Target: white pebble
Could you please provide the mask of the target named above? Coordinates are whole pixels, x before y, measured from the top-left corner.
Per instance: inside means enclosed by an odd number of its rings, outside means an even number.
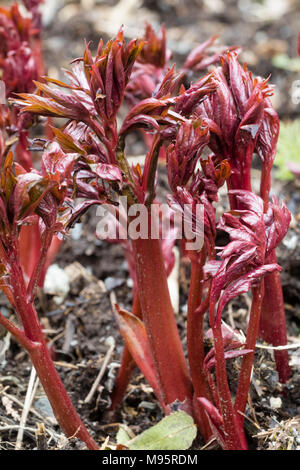
[[[83,230],[82,223],[77,223],[70,231],[71,238],[76,241],[81,239],[82,234]]]
[[[295,250],[298,244],[298,236],[295,234],[289,238],[285,240],[283,240],[283,244],[290,250]]]
[[[277,409],[281,408],[282,404],[282,401],[280,397],[271,397],[270,400],[270,404],[271,408],[276,409]]]
[[[69,278],[64,270],[57,265],[58,264],[53,264],[48,268],[45,279],[44,286],[44,292],[49,295],[53,295],[55,303],[58,305],[63,302],[68,293],[70,289]]]

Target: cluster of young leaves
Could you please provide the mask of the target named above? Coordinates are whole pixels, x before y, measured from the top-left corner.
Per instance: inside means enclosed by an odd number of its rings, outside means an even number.
[[[212,265],[213,271],[213,277],[210,310],[214,313],[214,307],[219,299],[216,317],[211,312],[211,325],[215,322],[221,324],[221,314],[225,306],[232,298],[249,290],[252,284],[265,273],[280,269],[277,264],[265,265],[265,260],[272,251],[281,242],[289,227],[291,217],[289,212],[284,204],[280,207],[277,200],[273,197],[273,202],[269,204],[268,213],[264,213],[263,202],[260,197],[251,192],[234,190],[230,192],[242,203],[244,209],[230,213],[224,213],[217,227],[229,234],[231,242],[218,253],[222,261],[214,261]]]
[[[275,155],[279,129],[279,119],[269,99],[273,91],[272,86],[265,80],[258,77],[253,78],[251,73],[247,70],[246,66],[241,67],[238,61],[238,56],[236,52],[231,52],[223,55],[221,59],[221,66],[215,70],[218,83],[217,91],[209,99],[204,101],[197,109],[197,113],[204,118],[210,127],[212,137],[209,144],[212,151],[221,158],[226,158],[231,166],[231,187],[235,189],[251,189],[250,182],[250,173],[253,154],[257,153],[261,159],[267,172],[271,170]],[[226,115],[227,119],[222,118]]]
[[[66,152],[78,152],[88,163],[93,171],[101,178],[112,181],[121,181],[127,185],[134,194],[133,199],[142,202],[148,189],[149,178],[153,177],[150,162],[154,160],[156,147],[160,145],[157,140],[147,157],[143,176],[138,167],[131,170],[124,156],[124,139],[129,132],[137,128],[154,129],[161,137],[170,138],[176,133],[178,122],[184,121],[186,116],[190,115],[198,101],[216,87],[210,74],[176,97],[171,95],[177,88],[177,79],[173,69],[168,72],[153,97],[142,100],[130,110],[124,120],[120,130],[117,129],[116,116],[123,101],[126,87],[135,61],[143,47],[143,40],[132,40],[126,46],[122,30],[116,38],[104,46],[101,40],[94,59],[87,44],[83,58],[76,60],[72,71],[65,71],[71,85],[46,77],[47,82],[56,84],[57,88],[35,81],[39,94],[19,94],[24,111],[40,115],[68,118],[68,122],[62,130],[54,129],[57,140]],[[64,87],[68,92],[61,91]]]
[[[34,33],[34,29],[31,18],[23,16],[20,12],[17,2],[9,8],[0,7],[0,67],[2,70],[2,79],[6,85],[6,93],[8,97],[14,92],[32,92],[35,88],[33,83],[38,77],[38,69],[37,58],[32,46],[32,37]]]
[[[204,231],[205,249],[213,257],[215,253],[215,245],[216,229],[215,210],[212,203],[218,201],[218,190],[230,176],[230,166],[226,160],[221,160],[214,155],[210,155],[205,159],[200,157],[203,150],[210,140],[210,135],[208,127],[202,122],[203,127],[199,127],[199,118],[194,121],[186,122],[180,126],[175,142],[170,144],[167,150],[167,166],[169,183],[172,193],[168,198],[170,206],[175,210],[183,213],[186,205],[191,205],[191,215],[188,221],[184,220],[190,224],[191,233],[195,233],[196,210],[196,206],[201,204],[204,208]],[[200,161],[201,168],[195,172],[196,165]]]
[[[77,155],[64,153],[56,142],[48,145],[43,153],[40,171],[34,169],[27,171],[19,164],[13,161],[13,155],[10,151],[4,160],[1,172],[0,191],[1,223],[1,252],[6,274],[9,275],[11,264],[19,250],[20,233],[22,226],[38,226],[40,231],[42,247],[38,257],[35,261],[36,265],[28,286],[28,293],[31,297],[40,277],[54,233],[64,235],[66,231],[82,213],[89,201],[88,197],[93,191],[93,197],[97,202],[101,200],[103,188],[95,182],[86,194],[80,184],[80,178],[75,186],[74,184],[73,173]],[[87,196],[85,203],[75,206],[73,199],[83,195]]]
[[[254,149],[259,152],[269,171],[275,153],[274,144],[276,140],[277,120],[273,108],[269,109],[270,103],[264,94],[257,94],[258,82],[264,90],[267,84],[258,81],[254,82],[248,73],[242,81],[251,91],[248,100],[248,111],[245,96],[241,102],[242,87],[236,88],[235,99],[231,98],[234,87],[224,86],[225,76],[221,75],[222,79],[221,85],[197,109],[196,113],[202,121],[202,126],[207,126],[199,141],[199,128],[197,134],[191,123],[189,129],[185,123],[185,146],[182,145],[181,132],[177,134],[176,143],[170,145],[167,155],[169,181],[173,194],[169,199],[174,208],[183,208],[185,204],[203,203],[204,209],[204,225],[205,247],[210,259],[203,269],[210,275],[209,293],[209,315],[215,346],[204,360],[203,365],[212,394],[214,406],[206,396],[198,397],[207,412],[212,428],[224,448],[244,448],[245,442],[238,425],[239,421],[231,401],[224,360],[253,352],[249,349],[240,349],[243,344],[235,342],[224,333],[221,322],[223,310],[229,301],[242,293],[248,292],[254,285],[259,284],[264,276],[280,269],[276,263],[270,264],[266,261],[288,230],[290,219],[289,213],[284,205],[280,208],[276,200],[269,204],[267,213],[264,213],[264,200],[249,191],[241,190],[229,191],[229,197],[235,200],[235,212],[224,214],[218,225],[218,229],[228,232],[232,241],[219,253],[221,261],[215,261],[215,247],[216,225],[215,214],[212,202],[217,200],[218,188],[226,181],[243,189],[243,183],[238,180],[241,174],[248,172],[249,178]],[[202,162],[202,171],[193,172],[204,145],[208,145],[216,153]],[[236,87],[237,78],[243,70],[236,62],[236,56],[230,53],[226,56],[235,72],[232,80]],[[214,119],[224,114],[226,108],[226,114],[233,118],[226,121],[220,119],[218,129]],[[216,366],[217,382],[215,387],[209,369]],[[198,308],[201,312],[208,304],[204,304]],[[220,78],[221,69],[217,69],[216,76]],[[272,147],[272,155],[264,153]],[[240,97],[240,109],[235,108]],[[245,118],[240,110],[244,105]],[[222,133],[220,126],[227,126]],[[226,101],[223,95],[226,89]],[[249,323],[249,330],[254,327]],[[267,127],[271,122],[272,128]]]
[[[1,116],[0,120],[1,136],[0,156],[2,163],[9,151],[13,152],[15,159],[27,172],[35,165],[33,155],[30,151],[31,146],[30,137],[35,121],[30,113],[20,113],[18,108],[13,102],[17,92],[32,92],[35,88],[33,81],[40,78],[44,73],[44,66],[41,48],[41,42],[40,38],[42,29],[41,21],[40,0],[27,0],[23,2],[28,12],[22,11],[16,3],[9,8],[1,7],[0,12],[0,36],[1,40],[0,55],[0,70],[3,81],[7,103],[1,105]],[[23,269],[28,279],[32,275],[34,266],[39,258],[42,245],[38,224],[29,227],[24,224],[20,238],[20,253]],[[43,273],[56,255],[61,243],[58,239],[54,238]],[[45,135],[49,134],[49,123],[45,122]],[[40,282],[43,283],[43,277]]]
[[[73,200],[72,196],[76,197],[76,189],[73,183],[73,175],[74,155],[65,154],[57,143],[51,143],[43,153],[40,170],[27,170],[18,163],[13,161],[13,153],[10,151],[2,157],[0,179],[0,288],[4,293],[17,315],[19,325],[8,319],[0,313],[0,322],[28,352],[55,413],[57,419],[67,436],[71,436],[78,431],[79,436],[91,449],[99,448],[87,431],[76,412],[63,386],[53,363],[39,319],[34,306],[35,290],[41,279],[54,234],[64,235],[70,222],[74,220]],[[25,228],[29,228],[36,233],[35,228],[38,229],[39,250],[36,257],[32,260],[33,268],[28,280],[25,277],[24,265],[22,265],[22,243],[24,239],[21,232]]]
[[[38,79],[40,74],[40,56],[34,45],[33,38],[39,31],[34,25],[33,17],[21,14],[18,4],[15,3],[9,8],[0,7],[0,63],[1,77],[5,86],[5,94],[7,99],[13,98],[17,92],[33,92],[35,88],[33,81]],[[27,114],[20,114],[18,109],[12,105],[1,104],[1,119],[0,124],[3,136],[5,134],[9,143],[8,147],[12,146],[16,147],[16,159],[27,169],[32,168],[32,161],[30,153],[27,149],[28,145],[28,130],[32,123],[32,117]],[[2,155],[6,152],[2,145]],[[39,2],[34,2],[37,8]],[[27,2],[28,6],[33,2]]]
[[[126,92],[126,99],[133,105],[143,99],[152,97],[169,69],[172,56],[171,51],[167,48],[166,31],[164,26],[161,27],[160,32],[156,34],[151,25],[147,23],[143,40],[145,44],[134,65],[130,82],[127,87]],[[214,44],[218,37],[217,34],[199,45],[189,53],[181,70],[180,69],[178,79],[183,82],[192,77],[199,72],[206,72],[209,66],[218,62],[220,54],[226,49],[222,46],[213,48]],[[234,47],[229,49],[236,49]]]
[[[233,335],[224,330],[222,323],[222,313],[227,303],[238,295],[248,292],[253,287],[261,284],[262,278],[270,273],[282,269],[276,264],[267,264],[268,256],[282,240],[288,229],[290,221],[290,214],[285,205],[279,206],[278,202],[274,197],[267,213],[264,213],[263,199],[249,191],[231,191],[245,209],[224,214],[219,222],[218,227],[229,234],[230,242],[218,252],[221,261],[210,260],[204,267],[206,272],[212,279],[209,310],[209,320],[214,340],[214,347],[205,358],[204,365],[207,378],[213,392],[214,402],[214,409],[206,398],[199,398],[208,413],[210,421],[218,439],[225,448],[234,448],[238,445],[235,435],[234,426],[239,427],[239,419],[238,412],[243,410],[233,406],[226,375],[225,360],[249,354],[254,352],[255,343],[250,345],[250,341],[246,341],[246,348],[239,349],[245,345],[235,339]],[[239,403],[239,394],[248,393],[249,383],[243,381],[246,368],[242,369],[235,403]],[[216,388],[213,382],[213,378],[209,374],[213,364],[216,369]],[[254,324],[250,320],[248,329],[254,328]]]
[[[264,202],[264,210],[268,211],[269,196],[271,185],[271,171],[276,152],[279,129],[279,118],[271,103],[270,96],[273,92],[273,87],[265,80],[259,77],[254,78],[245,65],[241,66],[238,61],[237,53],[233,51],[222,55],[221,64],[215,71],[217,77],[218,85],[216,92],[203,102],[196,111],[209,126],[211,135],[209,146],[214,153],[221,159],[225,157],[229,163],[232,171],[227,184],[229,189],[244,190],[252,191],[251,174],[251,166],[255,153],[261,158],[262,168],[260,179],[260,195]],[[263,339],[276,345],[285,344],[287,339],[285,321],[284,304],[281,284],[278,272],[274,272],[267,276],[265,282],[268,287],[265,291],[260,324],[260,334]],[[288,362],[288,355],[286,351],[276,352],[276,363],[279,376],[281,381],[286,382],[290,374]],[[234,194],[229,194],[230,205],[231,209],[241,209],[240,203]],[[272,311],[279,328],[274,329],[273,323],[270,319],[270,311]],[[274,251],[270,256],[276,262],[276,255]],[[228,120],[222,117],[228,115]]]
[[[165,27],[163,25],[160,31],[157,35],[151,25],[147,23],[144,38],[145,44],[134,65],[130,81],[127,86],[125,96],[127,104],[133,106],[143,99],[152,97],[156,92],[167,73],[171,63],[172,55],[171,51],[167,48]],[[209,66],[218,62],[220,54],[227,49],[222,46],[214,46],[218,35],[216,35],[199,45],[189,53],[182,68],[177,72],[176,81],[173,87],[173,91],[181,85],[182,91],[185,86],[190,87],[191,81],[199,78],[199,74],[206,73]],[[151,134],[143,132],[143,138],[148,148],[151,148],[153,137]],[[160,148],[160,158],[165,159],[165,147]],[[233,47],[231,49],[237,49]]]

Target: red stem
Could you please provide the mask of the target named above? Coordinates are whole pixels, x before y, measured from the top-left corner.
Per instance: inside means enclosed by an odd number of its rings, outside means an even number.
[[[265,292],[261,311],[260,330],[260,335],[262,339],[274,346],[285,345],[287,342],[286,321],[285,317],[284,302],[280,277],[278,271],[265,276]],[[285,383],[290,377],[289,357],[287,349],[280,351],[275,351],[275,360],[280,382]],[[260,195],[264,202],[264,211],[267,212],[269,201],[269,193],[271,185],[271,168],[266,165],[263,165],[261,176]],[[235,174],[228,182],[228,189],[237,189],[252,190],[249,175],[240,180]],[[237,204],[234,197],[230,196],[230,205],[232,210],[240,208]],[[277,263],[276,253],[274,251],[265,263]]]
[[[42,42],[40,37],[35,37],[34,39],[33,50],[36,57],[36,58],[38,69],[39,80],[43,79],[42,78],[45,74],[45,67],[43,59],[42,48]]]
[[[44,283],[45,278],[48,267],[53,263],[60,249],[63,242],[63,240],[58,238],[55,234],[54,237],[53,237],[47,253],[46,259],[38,282],[39,287],[42,287]]]
[[[36,287],[40,284],[40,279],[42,275],[43,269],[47,260],[47,254],[49,250],[53,237],[53,231],[48,228],[41,239],[42,244],[39,255],[36,260],[36,263],[33,270],[27,289],[27,294],[29,302],[32,302],[34,297]]]
[[[251,165],[246,168],[244,168],[241,172],[241,180],[242,182],[240,186],[239,184],[239,188],[235,188],[238,189],[243,188],[243,190],[252,191],[251,182]]]
[[[267,167],[267,165],[263,165],[261,174],[260,191],[260,197],[263,199],[264,203],[264,212],[267,212],[269,201],[269,196],[271,185],[271,168]]]
[[[138,289],[142,310],[143,319],[147,332],[151,348],[159,382],[161,386],[163,398],[166,404],[172,403],[177,399],[183,402],[186,398],[192,400],[192,387],[172,307],[169,293],[160,240],[150,238],[133,240],[132,244],[135,256]],[[149,213],[149,222],[148,227],[151,227],[151,217]]]
[[[191,258],[191,278],[189,291],[188,304],[187,329],[187,337],[188,355],[191,375],[194,391],[194,402],[195,418],[197,418],[198,424],[204,438],[207,442],[212,434],[208,419],[204,409],[197,399],[199,397],[204,397],[211,401],[212,399],[208,384],[205,375],[203,366],[204,360],[203,314],[197,314],[196,311],[201,303],[203,290],[203,266],[205,262],[206,254],[205,248],[203,248],[200,256],[196,255]]]
[[[279,272],[274,272],[266,276],[264,280],[265,284],[265,294],[263,299],[260,323],[260,327],[259,334],[264,341],[274,346],[285,345],[287,344],[287,339],[286,324],[283,295],[281,281]],[[279,379],[281,383],[285,383],[290,377],[289,355],[287,350],[282,350],[280,351],[275,351],[275,357],[277,370],[279,375]],[[275,251],[267,258],[266,263],[276,263],[276,256]]]
[[[21,227],[19,239],[20,252],[21,262],[24,272],[29,279],[31,277],[40,254],[41,246],[41,240],[40,231],[38,223],[30,225],[24,225]]]
[[[251,182],[251,168],[249,168],[248,171],[240,171],[236,170],[236,173],[232,174],[230,178],[227,181],[227,185],[228,191],[233,190],[243,190],[252,191]],[[231,210],[243,209],[243,205],[239,202],[235,196],[229,193],[229,198],[230,206]]]
[[[262,280],[259,286],[252,288],[252,302],[248,328],[245,348],[253,351],[252,353],[246,354],[243,358],[237,391],[236,393],[235,408],[236,412],[244,413],[245,412],[248,396],[250,385],[251,375],[255,352],[255,348],[259,330],[259,326],[261,310],[264,294],[264,280]],[[244,420],[244,416],[240,414],[239,419],[242,425]]]
[[[240,423],[232,404],[230,390],[228,384],[226,369],[226,362],[225,358],[221,325],[215,325],[213,328],[214,342],[216,362],[216,374],[217,386],[219,394],[221,410],[223,421],[226,446],[226,450],[247,450],[247,444],[243,428]]]
[[[29,350],[29,349],[34,347],[34,343],[32,341],[28,340],[23,331],[17,327],[14,323],[9,320],[0,313],[0,323],[6,330],[12,334],[15,338],[25,349]]]
[[[59,424],[67,437],[76,437],[86,443],[87,447],[91,450],[100,450],[97,444],[92,438],[85,427],[75,409],[62,383],[51,358],[49,350],[43,338],[34,350],[29,351],[30,357],[45,391],[53,410],[55,416]]]
[[[27,302],[25,282],[23,277],[22,268],[16,260],[12,260],[11,265],[11,282],[13,286],[15,305],[16,310],[22,322],[24,328],[24,332],[18,329],[11,323],[4,322],[4,317],[0,319],[1,323],[8,328],[20,343],[23,346],[27,349],[38,376],[43,386],[57,420],[67,437],[76,437],[85,442],[88,448],[92,450],[97,450],[98,446],[89,434],[77,413],[62,383],[51,358],[41,326],[38,319],[37,313],[33,305]]]
[[[265,292],[262,307],[260,325],[260,335],[265,341],[274,346],[287,345],[287,337],[284,301],[280,276],[277,271],[266,276],[265,281]],[[275,360],[280,382],[285,383],[290,377],[289,357],[287,349],[280,351],[275,351]],[[264,211],[267,212],[269,199],[269,193],[271,184],[270,169],[264,165],[262,170],[261,181],[260,194],[264,202]],[[277,263],[276,252],[274,251],[265,262]]]
[[[31,155],[27,148],[29,144],[28,143],[28,138],[29,134],[27,131],[21,130],[19,134],[19,139],[18,143],[16,147],[16,158],[19,163],[27,170],[25,171],[30,171],[33,165]]]
[[[122,400],[127,388],[130,381],[131,376],[133,372],[136,367],[136,364],[129,351],[125,343],[122,355],[121,363],[116,380],[115,386],[112,394],[111,401],[112,401],[110,409],[115,410],[120,404]],[[135,315],[139,318],[143,317],[142,316],[141,308],[139,298],[137,292],[134,297],[132,312]]]

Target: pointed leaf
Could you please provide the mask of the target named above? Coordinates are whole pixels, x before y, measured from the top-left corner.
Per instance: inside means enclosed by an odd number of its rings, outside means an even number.
[[[142,433],[127,444],[130,450],[186,450],[190,448],[197,434],[197,428],[191,416],[183,411],[178,411],[166,417],[156,425]]]
[[[67,152],[74,152],[79,153],[79,154],[84,156],[85,154],[84,150],[79,147],[71,136],[67,134],[59,129],[54,127],[51,127],[52,130],[55,136],[57,141],[60,145],[63,150]]]
[[[264,265],[251,271],[245,275],[234,281],[225,289],[222,295],[218,305],[216,320],[217,322],[221,322],[221,315],[227,303],[234,298],[240,295],[249,291],[253,284],[269,273],[276,271],[281,271],[281,267],[274,263],[275,264]]]
[[[129,350],[136,363],[155,392],[161,401],[161,395],[159,389],[158,381],[156,376],[154,364],[148,339],[144,324],[138,317],[127,311],[122,309],[116,304],[116,316],[120,331]]]
[[[122,181],[122,173],[120,169],[115,165],[109,164],[100,163],[96,164],[92,164],[90,165],[93,171],[101,178],[105,180],[116,181]]]
[[[117,444],[121,445],[126,446],[127,444],[131,439],[130,435],[128,433],[124,427],[125,426],[120,425],[116,438]]]
[[[253,350],[249,349],[243,349],[239,350],[234,350],[226,351],[224,354],[225,360],[229,359],[233,359],[239,357],[240,357],[253,352]],[[206,366],[208,370],[210,370],[215,366],[216,360],[215,356],[210,359],[210,360],[206,362]]]

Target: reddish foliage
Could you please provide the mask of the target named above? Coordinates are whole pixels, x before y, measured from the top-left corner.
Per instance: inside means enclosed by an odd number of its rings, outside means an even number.
[[[215,37],[199,46],[188,56],[183,70],[167,69],[168,55],[164,27],[157,36],[150,26],[146,27],[145,38],[125,42],[122,30],[104,46],[101,39],[94,56],[87,44],[82,58],[74,59],[72,70],[65,71],[68,83],[46,77],[45,82],[31,80],[37,69],[30,60],[30,50],[22,49],[30,23],[22,22],[15,7],[0,16],[0,20],[12,27],[12,35],[5,36],[2,57],[11,91],[17,87],[19,92],[13,119],[6,107],[1,119],[0,230],[0,258],[1,288],[18,312],[24,329],[17,328],[0,315],[0,323],[10,330],[29,352],[61,425],[69,437],[80,427],[79,437],[91,448],[97,447],[81,423],[58,378],[46,345],[34,306],[35,289],[42,281],[49,258],[53,259],[52,242],[55,234],[62,238],[84,212],[94,205],[108,204],[117,216],[119,241],[123,243],[134,285],[134,314],[117,307],[116,315],[126,346],[115,394],[117,403],[125,389],[135,361],[153,388],[164,410],[169,413],[173,402],[180,401],[182,407],[193,415],[206,441],[214,435],[225,449],[246,449],[247,445],[240,413],[244,413],[259,326],[265,278],[281,270],[272,255],[288,229],[291,216],[284,204],[280,206],[276,199],[269,201],[270,173],[275,153],[278,134],[278,118],[269,100],[272,89],[267,80],[253,77],[246,67],[240,66],[236,52],[223,53],[220,65],[191,84],[182,85],[183,79],[218,61],[218,54],[207,55],[207,48],[213,44]],[[197,229],[198,204],[203,208],[203,246],[196,250],[187,249],[191,236],[185,233],[182,245],[191,262],[191,280],[188,302],[187,335],[189,369],[185,358],[171,302],[167,279],[174,263],[175,226],[170,227],[170,241],[161,240],[163,220],[156,221],[150,206],[161,207],[156,199],[156,179],[158,159],[161,147],[166,151],[170,210],[184,212],[185,204],[191,207],[187,219],[191,234]],[[40,171],[13,162],[13,154],[5,144],[5,129],[12,133],[13,124],[22,122],[18,137],[21,143],[21,130],[36,115],[67,119],[62,128],[53,128],[54,142],[44,142]],[[253,295],[246,342],[222,324],[223,311],[228,301],[252,289]],[[126,157],[126,136],[137,129],[149,133],[149,148],[143,169],[138,165],[130,166]],[[148,233],[146,238],[122,240],[122,229],[137,218],[128,212],[135,203],[144,203],[147,210]],[[39,226],[40,236],[26,289],[19,254],[20,246],[28,244],[21,234],[29,231]],[[237,393],[233,404],[227,376],[226,361],[242,356],[242,362]],[[260,197],[251,192],[250,170],[254,152],[258,153],[263,163]],[[231,211],[224,213],[217,224],[214,204],[218,199],[218,191],[227,182]],[[204,349],[204,315],[209,310],[210,330],[207,335],[214,341],[208,353]],[[215,247],[217,229],[228,233],[231,242],[221,248]],[[116,121],[126,97],[132,104],[121,124]],[[37,27],[37,2],[27,1]],[[127,198],[127,212],[123,215],[118,199],[119,194]],[[27,78],[24,89],[17,84],[21,69]],[[149,235],[150,227],[159,235],[154,240]],[[204,157],[204,150],[207,146],[213,153]],[[18,51],[14,56],[7,51]]]

